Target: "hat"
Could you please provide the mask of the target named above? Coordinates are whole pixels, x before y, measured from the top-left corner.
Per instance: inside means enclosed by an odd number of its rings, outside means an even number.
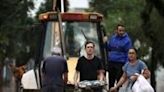
[[[62,51],[61,53],[61,48],[59,47],[54,47],[51,51],[52,55],[61,55]]]

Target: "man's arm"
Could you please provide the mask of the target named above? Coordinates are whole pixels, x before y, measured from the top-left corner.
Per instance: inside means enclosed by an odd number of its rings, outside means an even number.
[[[76,70],[75,74],[74,75],[74,80],[75,86],[76,86],[80,78],[80,72]]]
[[[66,71],[63,75],[63,80],[65,84],[67,84],[68,78],[68,73]]]
[[[64,58],[64,66],[63,79],[63,80],[66,85],[68,81],[68,66],[66,60]]]
[[[104,68],[105,70],[103,63],[102,64],[102,59],[97,60],[99,61],[98,72],[97,79],[100,80],[104,80],[105,76],[104,77],[105,72]]]
[[[117,82],[116,86],[115,86],[110,89],[110,92],[116,92],[116,90],[126,82],[127,78],[127,76],[125,72],[124,72],[118,83]]]
[[[104,76],[105,70],[102,69],[98,71],[98,78],[97,76],[98,80],[104,80],[105,77]]]

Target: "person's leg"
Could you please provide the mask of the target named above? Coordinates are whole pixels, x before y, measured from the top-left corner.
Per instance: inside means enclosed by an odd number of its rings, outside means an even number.
[[[123,72],[122,68],[124,64],[120,63],[118,63],[116,68],[116,72],[117,71],[115,75],[116,75],[116,81],[118,82],[120,79],[123,73]],[[117,90],[119,91],[120,86]]]
[[[64,92],[64,90],[62,86],[58,86],[53,85],[49,86],[46,86],[41,89],[41,92]]]
[[[54,87],[55,92],[64,92],[64,87],[60,86],[55,86],[57,87]]]
[[[115,76],[116,72],[115,70],[116,70],[113,63],[109,63],[108,66],[109,64],[108,68],[109,74],[108,79],[109,77],[109,89],[112,87],[114,87],[114,85],[116,78],[116,74]]]
[[[122,68],[124,64],[122,63],[118,63],[116,69],[117,73],[116,71],[116,77],[117,83],[119,81],[123,73],[123,72]]]
[[[51,92],[51,87],[47,86],[45,86],[41,88],[41,92]]]

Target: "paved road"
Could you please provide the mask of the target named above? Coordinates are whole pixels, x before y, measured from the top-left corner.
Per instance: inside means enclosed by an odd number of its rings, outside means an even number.
[[[16,88],[15,79],[13,76],[11,79],[11,81],[7,82],[4,86],[3,84],[2,91],[3,92],[16,92]]]
[[[160,67],[159,68],[156,73],[157,75],[156,79],[157,81],[156,80],[157,84],[157,88],[156,86],[157,92],[164,92],[164,68]]]

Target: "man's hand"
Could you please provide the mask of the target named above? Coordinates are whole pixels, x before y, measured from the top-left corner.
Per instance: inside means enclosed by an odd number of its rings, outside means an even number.
[[[112,87],[112,89],[111,87],[109,92],[117,92],[117,88],[116,87]]]
[[[78,89],[78,82],[76,82],[74,83],[75,89]]]
[[[67,72],[63,74],[63,78],[64,84],[67,84],[68,80],[68,73]]]
[[[107,36],[104,36],[103,41],[105,44],[107,42],[108,38]]]

